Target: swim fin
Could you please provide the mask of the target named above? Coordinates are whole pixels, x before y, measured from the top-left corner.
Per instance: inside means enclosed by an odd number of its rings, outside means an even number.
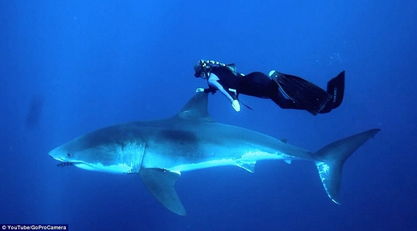
[[[327,87],[327,93],[332,97],[331,99],[326,105],[319,113],[327,113],[331,111],[333,109],[338,107],[342,103],[344,95],[345,79],[345,71],[342,71],[335,77],[328,82]]]

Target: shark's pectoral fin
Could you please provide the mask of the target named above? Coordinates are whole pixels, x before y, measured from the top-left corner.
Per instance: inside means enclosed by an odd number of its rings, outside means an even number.
[[[179,215],[186,215],[186,212],[175,190],[175,183],[179,176],[179,174],[162,169],[152,168],[145,169],[141,169],[139,173],[142,180],[152,194],[156,197],[158,201],[171,211]]]
[[[256,162],[237,162],[236,165],[241,168],[251,173],[254,173],[255,172],[255,168]]]

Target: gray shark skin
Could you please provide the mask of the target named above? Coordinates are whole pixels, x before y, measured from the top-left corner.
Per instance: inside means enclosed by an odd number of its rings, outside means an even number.
[[[211,167],[231,165],[240,167],[250,172],[254,172],[254,166],[258,160],[278,159],[288,162],[295,160],[309,160],[315,162],[326,193],[333,202],[339,203],[339,190],[343,163],[356,149],[377,133],[380,129],[372,129],[334,142],[315,152],[311,152],[258,132],[234,126],[213,121],[209,116],[207,110],[208,96],[204,93],[196,93],[178,114],[171,118],[165,120],[142,122],[135,122],[117,125],[97,130],[77,138],[50,151],[48,155],[61,162],[60,166],[76,166],[82,169],[125,174],[129,173],[138,174],[146,186],[162,205],[171,211],[179,215],[185,215],[186,212],[175,190],[175,183],[182,172]]]

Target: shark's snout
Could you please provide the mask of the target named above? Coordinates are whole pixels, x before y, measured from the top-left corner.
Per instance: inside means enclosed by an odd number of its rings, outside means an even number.
[[[59,147],[56,148],[48,152],[48,155],[52,157],[54,159],[58,161],[65,161],[61,150],[60,151]]]

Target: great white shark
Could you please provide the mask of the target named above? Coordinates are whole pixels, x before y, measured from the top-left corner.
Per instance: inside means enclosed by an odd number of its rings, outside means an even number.
[[[293,160],[307,160],[312,161],[316,164],[321,181],[328,196],[334,203],[339,203],[339,190],[343,164],[348,157],[360,146],[377,133],[380,129],[373,129],[336,141],[325,146],[316,152],[312,152],[258,132],[235,126],[216,122],[210,118],[207,108],[208,98],[207,93],[198,93],[174,116],[164,120],[133,122],[100,129],[79,137],[50,151],[48,155],[61,162],[60,166],[74,166],[88,170],[126,174],[138,174],[146,186],[161,204],[174,213],[181,215],[187,214],[175,189],[175,184],[182,172],[205,168],[230,165],[240,167],[253,173],[256,162],[260,160],[282,160],[288,163]]]

